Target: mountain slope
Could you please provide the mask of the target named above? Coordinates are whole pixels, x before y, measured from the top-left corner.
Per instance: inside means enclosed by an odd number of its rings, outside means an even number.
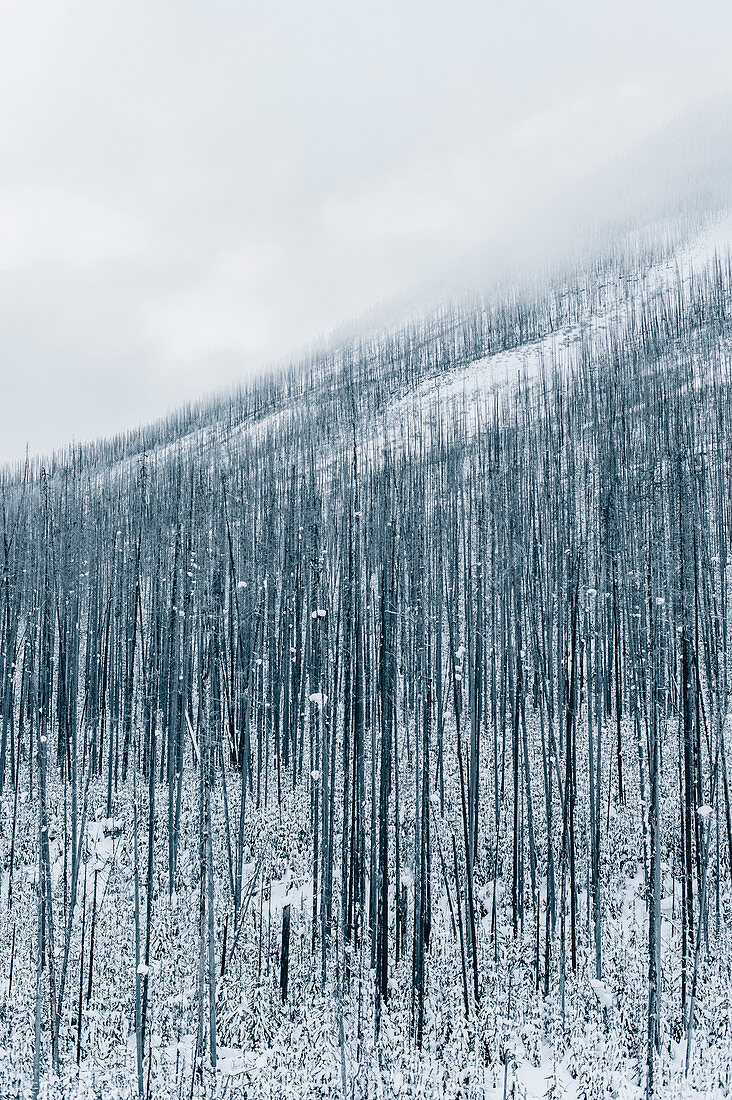
[[[0,1075],[6,1094],[83,1095],[286,1095],[563,1096],[722,1095],[729,1088],[732,831],[727,765],[730,631],[728,553],[732,507],[732,274],[729,215],[717,208],[627,232],[563,265],[318,352],[308,361],[119,439],[81,446],[2,474],[2,601],[0,617],[0,781],[5,862],[0,936],[8,982],[0,1021]]]

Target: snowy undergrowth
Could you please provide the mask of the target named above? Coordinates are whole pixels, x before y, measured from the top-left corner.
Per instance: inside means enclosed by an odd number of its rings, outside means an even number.
[[[494,838],[485,833],[478,868],[479,1009],[466,1019],[463,1005],[459,948],[437,859],[433,866],[433,908],[423,1050],[417,1051],[412,1033],[411,948],[408,941],[390,976],[390,1000],[375,1038],[369,952],[339,948],[335,969],[330,961],[323,980],[319,945],[312,955],[312,872],[307,830],[309,803],[302,795],[284,794],[282,804],[247,808],[249,846],[243,871],[249,898],[234,956],[221,791],[216,800],[217,945],[221,955],[225,921],[229,949],[224,975],[217,978],[218,1072],[196,1073],[198,926],[197,789],[184,785],[179,865],[173,893],[168,891],[166,810],[160,804],[155,835],[154,917],[150,967],[149,1097],[189,1096],[276,1097],[565,1097],[569,1099],[643,1096],[647,914],[639,801],[630,789],[624,806],[610,805],[604,859],[603,978],[596,980],[588,930],[587,883],[578,892],[576,973],[569,962],[569,922],[564,1008],[555,979],[546,997],[543,988],[547,883],[539,878],[540,987],[536,983],[537,914],[527,901],[522,925],[513,936],[509,852],[500,852],[498,879],[491,878]],[[70,979],[60,1036],[61,1077],[52,1075],[45,1050],[41,1097],[132,1097],[136,1095],[133,807],[129,794],[119,793],[111,820],[97,812],[88,823],[70,953]],[[32,1071],[36,967],[37,873],[33,860],[36,815],[26,801],[17,820],[11,909],[5,870],[0,935],[3,950],[0,999],[0,1083],[3,1097],[29,1096]],[[732,1058],[730,896],[726,890],[711,901],[689,1076],[684,1075],[685,1047],[680,1012],[666,1011],[659,1071],[669,1098],[726,1095]],[[679,1001],[680,887],[678,869],[666,859],[663,877],[663,998],[668,1007]],[[54,792],[50,831],[58,968],[70,889],[68,862],[64,858],[64,797],[60,786]],[[288,903],[292,914],[289,997],[283,1005],[279,987],[282,908]],[[402,880],[411,882],[410,819],[405,816]],[[435,808],[435,827],[444,845],[457,821]],[[12,800],[2,806],[6,869]],[[85,967],[79,984],[83,909],[86,913]],[[89,992],[90,920],[95,912],[91,996]],[[104,804],[103,784],[91,786],[91,806]],[[78,1067],[77,1052],[80,992],[82,1012]],[[556,975],[558,938],[550,965]]]

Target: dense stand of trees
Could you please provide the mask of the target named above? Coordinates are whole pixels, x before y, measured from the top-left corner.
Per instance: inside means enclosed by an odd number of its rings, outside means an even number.
[[[419,1048],[429,1030],[428,1002],[440,953],[468,1024],[485,1021],[497,981],[555,999],[563,1017],[579,973],[606,991],[605,925],[614,905],[606,890],[621,852],[638,856],[648,914],[639,951],[645,970],[645,1009],[627,1041],[644,1061],[649,1094],[660,1089],[659,1050],[685,1036],[687,1068],[692,1065],[703,989],[725,963],[715,949],[728,931],[732,835],[727,747],[732,416],[729,263],[720,261],[698,276],[678,275],[652,295],[619,295],[609,264],[577,287],[439,316],[434,322],[325,357],[302,376],[279,376],[243,392],[216,421],[206,409],[126,441],[84,448],[1,475],[0,759],[11,981],[16,949],[16,867],[35,858],[35,1092],[44,1065],[79,1059],[95,970],[98,865],[89,857],[89,823],[102,814],[113,835],[118,817],[132,830],[134,937],[131,1013],[140,1096],[150,1088],[150,1030],[158,1007],[150,974],[158,910],[190,886],[182,852],[195,837],[198,872],[190,913],[199,946],[195,1019],[197,1064],[216,1067],[220,990],[250,939],[254,883],[282,854],[308,868],[313,902],[306,915],[285,907],[268,949],[281,999],[290,997],[295,972],[308,973],[342,1005],[358,998],[359,1039],[380,1033],[398,974],[408,974],[410,1029]],[[391,418],[390,403],[440,371],[576,323],[576,341],[534,377],[505,390],[443,397],[438,386]],[[667,891],[680,929],[671,954],[661,949]],[[436,899],[445,899],[449,943],[435,944]],[[295,953],[290,926],[295,917],[308,925],[305,953]],[[59,880],[49,837],[62,847],[63,875]],[[511,942],[516,948],[511,972],[498,966]]]

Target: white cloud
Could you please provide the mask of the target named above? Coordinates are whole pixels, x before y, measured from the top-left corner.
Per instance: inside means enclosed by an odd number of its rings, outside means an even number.
[[[189,360],[223,351],[237,351],[250,354],[265,354],[270,340],[273,315],[272,308],[258,300],[259,280],[275,271],[283,261],[282,253],[276,245],[251,245],[245,250],[216,257],[209,271],[194,284],[150,304],[149,331],[163,344],[172,360]]]
[[[323,208],[323,222],[327,231],[340,240],[351,243],[372,242],[376,240],[407,237],[431,237],[442,234],[454,224],[460,213],[454,202],[437,188],[404,179],[390,179],[361,189],[354,195],[336,195],[326,199]]]
[[[0,188],[0,268],[7,271],[24,269],[35,264],[62,264],[74,268],[86,268],[118,258],[127,258],[143,254],[149,245],[141,217],[128,214],[95,198],[60,188],[16,185]]]

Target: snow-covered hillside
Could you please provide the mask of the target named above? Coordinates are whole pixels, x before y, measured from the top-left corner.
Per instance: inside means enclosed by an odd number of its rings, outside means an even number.
[[[727,212],[699,213],[627,232],[559,267],[320,350],[307,361],[118,439],[89,444],[0,474],[0,802],[3,872],[0,900],[0,1090],[4,1096],[641,1097],[727,1096],[732,1055],[732,816],[728,782],[730,659],[729,541],[732,510],[732,222]]]

